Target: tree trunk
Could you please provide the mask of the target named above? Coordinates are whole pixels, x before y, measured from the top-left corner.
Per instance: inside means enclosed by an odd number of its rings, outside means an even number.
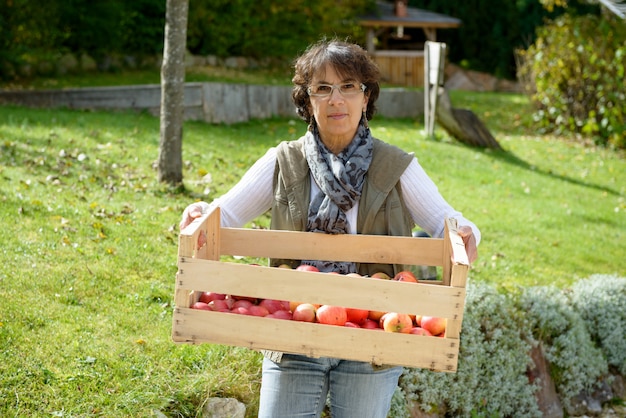
[[[441,88],[439,94],[439,102],[436,111],[437,122],[452,136],[461,142],[471,146],[501,150],[502,148],[481,120],[470,110],[453,108],[448,94],[446,90]]]
[[[188,0],[167,0],[163,61],[161,71],[160,139],[158,163],[158,180],[173,185],[182,184],[182,142],[184,111],[184,93],[186,38],[188,13]]]

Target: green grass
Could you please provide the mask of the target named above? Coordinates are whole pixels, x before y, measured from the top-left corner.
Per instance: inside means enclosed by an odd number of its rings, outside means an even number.
[[[158,409],[171,416],[197,416],[207,396],[236,397],[247,404],[249,416],[256,416],[260,374],[260,355],[243,349],[209,345],[197,346],[176,345],[170,341],[171,317],[177,245],[177,224],[183,208],[194,199],[210,200],[228,190],[259,155],[278,142],[296,138],[305,130],[302,121],[275,119],[227,126],[190,122],[185,125],[184,152],[185,193],[157,183],[154,165],[158,155],[159,120],[146,114],[0,107],[0,301],[0,417],[61,416],[145,417]],[[449,202],[480,226],[483,237],[478,259],[470,273],[471,279],[511,286],[555,283],[562,287],[595,273],[626,275],[624,244],[626,229],[626,163],[623,155],[571,141],[533,135],[528,123],[531,114],[525,99],[519,95],[454,93],[453,105],[472,109],[484,120],[506,151],[496,152],[465,147],[438,130],[436,139],[425,139],[421,121],[376,119],[371,124],[375,136],[414,152]],[[267,226],[267,216],[256,222]]]

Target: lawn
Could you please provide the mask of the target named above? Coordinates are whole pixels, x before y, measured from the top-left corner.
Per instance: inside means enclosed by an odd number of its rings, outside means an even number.
[[[260,374],[259,355],[243,349],[218,346],[188,346],[171,343],[170,332],[179,216],[186,205],[197,199],[209,201],[225,192],[267,148],[300,135],[305,127],[301,121],[282,119],[256,121],[230,126],[188,122],[184,129],[184,191],[157,183],[155,165],[158,154],[159,120],[147,114],[0,107],[0,240],[2,254],[0,284],[0,416],[68,416],[144,417],[158,409],[169,416],[195,416],[207,396],[236,397],[247,404],[250,417],[256,414]],[[554,284],[563,287],[596,273],[626,275],[625,239],[626,235],[626,162],[623,154],[567,139],[534,134],[530,127],[531,113],[526,99],[520,95],[457,92],[451,97],[455,106],[473,109],[487,125],[505,150],[500,152],[470,148],[455,141],[438,129],[436,139],[425,138],[421,121],[374,119],[371,124],[375,136],[414,153],[450,203],[479,225],[483,236],[478,259],[470,272],[471,279],[509,287]],[[267,227],[266,215],[254,223]]]

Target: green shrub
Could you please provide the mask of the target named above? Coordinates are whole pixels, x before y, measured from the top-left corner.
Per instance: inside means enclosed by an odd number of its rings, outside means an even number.
[[[589,15],[578,17],[563,15],[544,27],[538,29],[536,42],[526,50],[520,52],[521,61],[519,71],[519,78],[524,80],[537,108],[535,119],[542,132],[574,133],[593,138],[599,143],[612,145],[619,148],[626,148],[626,86],[624,82],[626,63],[626,24],[609,16],[600,17]]]
[[[509,296],[499,294],[493,286],[477,283],[470,283],[467,289],[466,306],[461,337],[458,369],[456,374],[437,373],[419,369],[407,369],[401,378],[400,385],[407,400],[417,403],[424,412],[434,412],[448,416],[468,416],[475,414],[490,416],[541,417],[534,395],[537,387],[529,383],[526,372],[532,361],[529,354],[531,347],[530,329],[514,307]]]
[[[606,275],[594,275],[587,279],[578,282],[573,286],[571,296],[573,306],[579,312],[585,323],[588,331],[594,341],[602,350],[610,366],[615,367],[621,375],[626,375],[626,278]]]
[[[527,288],[520,297],[520,310],[527,313],[527,318],[530,322],[533,329],[535,339],[542,342],[546,358],[550,364],[550,372],[562,402],[566,408],[571,405],[571,400],[582,392],[591,391],[595,388],[600,379],[608,373],[608,365],[600,349],[595,346],[582,318],[573,307],[565,292],[552,286],[540,286]]]
[[[298,0],[283,2],[268,0],[197,0],[189,3],[188,48],[195,55],[242,56],[260,59],[265,58],[285,58],[290,59],[302,52],[306,46],[323,35],[328,36],[349,37],[356,41],[364,41],[363,31],[356,22],[355,18],[373,5],[373,0],[354,0],[339,2],[332,0],[320,0],[313,2]]]

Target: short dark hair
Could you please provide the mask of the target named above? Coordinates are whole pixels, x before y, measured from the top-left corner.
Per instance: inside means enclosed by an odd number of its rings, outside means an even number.
[[[375,113],[376,109],[375,103],[379,95],[380,89],[379,83],[380,77],[380,72],[376,64],[362,47],[356,44],[335,39],[329,40],[323,39],[308,47],[302,55],[296,59],[294,67],[295,71],[292,80],[294,84],[292,96],[298,115],[310,125],[313,117],[309,109],[310,98],[307,92],[314,74],[329,64],[339,75],[345,78],[354,78],[367,86],[365,93],[368,97],[368,104],[366,114],[367,119],[371,120]]]

